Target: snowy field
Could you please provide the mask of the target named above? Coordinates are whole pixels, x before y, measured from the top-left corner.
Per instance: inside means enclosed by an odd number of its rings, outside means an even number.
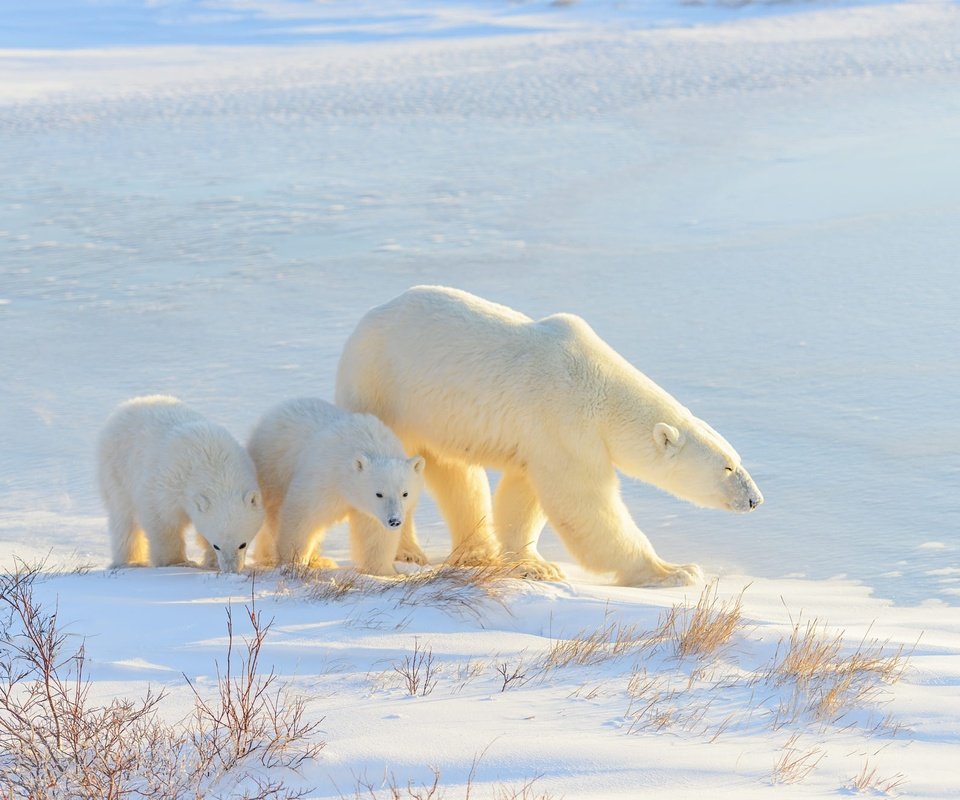
[[[89,571],[40,579],[35,592],[84,643],[97,702],[166,687],[165,718],[186,715],[193,700],[182,674],[208,688],[225,658],[224,606],[251,602],[273,623],[262,657],[306,703],[327,747],[288,783],[318,798],[353,796],[358,779],[430,782],[436,766],[450,798],[461,797],[477,756],[472,798],[537,780],[529,797],[830,797],[851,795],[863,766],[878,771],[865,796],[960,797],[960,536],[960,328],[955,311],[960,292],[960,7],[948,2],[865,5],[675,3],[206,3],[193,15],[180,4],[118,3],[17,4],[0,31],[0,557]],[[455,285],[538,317],[561,310],[582,314],[610,344],[733,442],[766,498],[748,518],[697,509],[639,483],[624,482],[626,502],[664,559],[700,562],[726,602],[744,591],[742,620],[719,654],[679,657],[668,639],[587,664],[543,667],[552,647],[583,632],[654,631],[674,604],[696,604],[701,589],[620,589],[578,569],[548,529],[540,550],[568,570],[569,584],[497,583],[496,596],[441,603],[423,586],[410,602],[401,588],[325,599],[281,576],[229,577],[190,569],[107,571],[109,543],[93,476],[94,437],[113,406],[134,394],[175,393],[244,439],[262,410],[291,395],[330,397],[341,345],[364,311],[419,282]],[[790,707],[797,684],[771,678],[781,639],[816,618],[849,654],[873,638],[913,652],[902,675],[827,715]],[[427,696],[410,696],[394,677],[415,646],[432,649],[438,683]],[[436,508],[426,497],[417,514],[427,553],[439,564],[450,543]],[[777,765],[794,750],[816,766],[793,784]],[[328,554],[349,564],[344,530],[328,536]],[[528,675],[504,687],[498,664]]]

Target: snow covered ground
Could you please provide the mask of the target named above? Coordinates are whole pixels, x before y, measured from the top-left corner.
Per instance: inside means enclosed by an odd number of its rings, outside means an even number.
[[[630,726],[628,685],[635,666],[685,688],[694,667],[662,650],[586,667],[565,667],[501,693],[497,661],[531,664],[554,641],[610,619],[651,630],[664,609],[700,591],[618,589],[578,570],[549,531],[542,550],[568,567],[569,585],[518,585],[476,616],[402,606],[381,595],[318,603],[261,576],[258,604],[276,622],[266,655],[323,720],[326,748],[304,777],[319,798],[352,792],[354,773],[424,781],[435,764],[448,784],[463,784],[477,753],[482,787],[544,775],[535,787],[565,797],[835,796],[869,759],[883,778],[904,773],[901,796],[954,798],[960,791],[951,760],[959,743],[960,547],[957,532],[960,438],[956,252],[960,243],[960,8],[949,2],[846,7],[580,3],[370,4],[344,16],[342,4],[205,4],[233,20],[184,18],[181,5],[116,3],[116,27],[56,25],[21,9],[3,27],[0,75],[0,556],[93,565],[88,574],[52,577],[37,587],[85,641],[97,697],[142,693],[147,683],[171,687],[170,714],[190,703],[181,673],[209,682],[222,655],[224,602],[250,599],[249,581],[184,570],[105,572],[108,547],[91,465],[95,433],[116,402],[145,391],[174,393],[244,437],[262,411],[285,396],[331,396],[339,347],[363,311],[418,282],[456,285],[537,316],[563,310],[581,314],[616,348],[731,440],[767,497],[759,512],[745,518],[698,510],[635,482],[624,485],[632,512],[664,558],[701,562],[728,598],[747,584],[744,624],[710,680],[697,675],[682,699],[691,709],[713,699],[700,724],[655,732]],[[916,649],[902,680],[848,720],[773,728],[781,693],[721,677],[761,671],[800,614],[843,630],[852,649],[865,634]],[[416,641],[430,646],[443,669],[431,695],[413,698],[380,680]],[[781,749],[793,733],[826,756],[802,782],[770,788]],[[449,540],[429,500],[417,512],[427,551],[441,561]],[[343,531],[329,537],[331,556],[347,559]],[[483,669],[459,689],[468,661]]]

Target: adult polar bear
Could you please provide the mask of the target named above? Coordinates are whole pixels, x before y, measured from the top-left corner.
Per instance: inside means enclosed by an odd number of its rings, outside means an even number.
[[[499,556],[520,562],[530,577],[561,578],[559,568],[540,557],[535,545],[548,519],[567,548],[585,568],[598,572],[613,572],[622,585],[674,585],[694,582],[702,576],[698,566],[663,562],[632,519],[621,498],[616,469],[702,506],[745,512],[759,506],[763,497],[734,450],[722,437],[614,351],[580,317],[561,313],[536,321],[506,307],[448,287],[417,286],[367,313],[348,340],[337,371],[336,401],[345,409],[376,414],[400,436],[407,453],[420,453],[427,461],[425,478],[449,526],[453,542],[452,564],[484,564]],[[503,471],[492,504],[485,466]]]

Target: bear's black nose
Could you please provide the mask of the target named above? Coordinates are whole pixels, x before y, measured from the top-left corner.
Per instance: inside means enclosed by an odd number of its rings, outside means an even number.
[[[749,503],[750,509],[754,509],[755,508],[759,505],[759,501],[753,498],[749,498]]]
[[[388,524],[392,527],[398,527],[402,525],[402,520],[396,517],[392,517],[388,519]]]

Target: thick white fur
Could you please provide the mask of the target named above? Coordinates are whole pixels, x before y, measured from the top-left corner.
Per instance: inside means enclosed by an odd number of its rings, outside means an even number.
[[[534,577],[559,578],[558,567],[541,559],[535,546],[547,519],[571,552],[587,569],[613,573],[625,585],[690,583],[701,576],[697,565],[674,565],[661,560],[631,518],[621,498],[616,468],[700,505],[747,512],[763,500],[730,444],[614,351],[579,317],[559,313],[536,322],[513,310],[455,289],[422,285],[367,313],[347,342],[338,369],[336,399],[343,408],[376,414],[396,431],[408,452],[421,453],[427,460],[426,481],[450,527],[453,543],[452,563],[482,564],[499,555],[519,561]],[[500,469],[503,474],[492,502],[485,467]]]
[[[412,514],[423,485],[424,458],[416,457],[408,459],[397,436],[373,415],[350,413],[318,399],[305,398],[284,402],[270,411],[260,421],[247,444],[264,494],[266,522],[258,537],[256,557],[263,564],[294,563],[318,567],[335,566],[335,562],[319,555],[325,529],[340,521],[349,520],[352,556],[357,569],[370,574],[387,575],[395,573],[394,558],[424,564],[428,561],[417,541]]]
[[[107,421],[98,441],[98,477],[102,497],[108,512],[114,567],[148,564],[162,566],[186,563],[185,531],[192,522],[204,550],[204,566],[237,573],[243,568],[247,549],[263,522],[264,514],[252,462],[243,448],[224,428],[215,425],[171,396],[136,397],[120,405]]]

